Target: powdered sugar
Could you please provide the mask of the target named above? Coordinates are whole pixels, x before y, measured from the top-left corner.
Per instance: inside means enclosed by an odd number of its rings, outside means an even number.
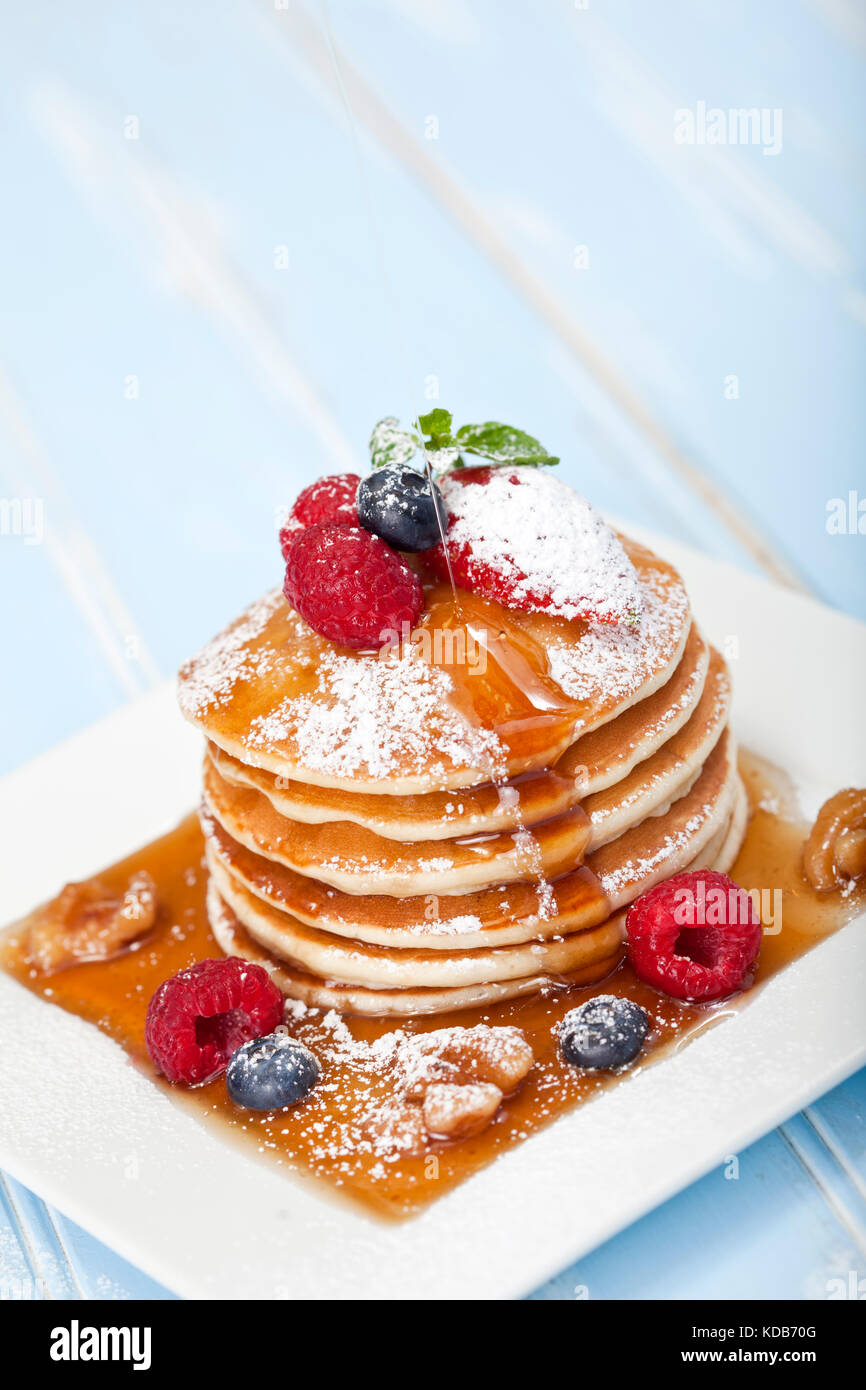
[[[275,588],[254,603],[230,626],[211,640],[198,654],[181,669],[177,699],[183,712],[195,720],[209,705],[224,706],[229,704],[237,682],[264,675],[273,667],[274,654],[268,646],[255,647],[255,639],[261,635],[278,606],[284,602],[281,591]]]
[[[650,876],[661,870],[667,873],[667,864],[685,851],[699,853],[695,840],[701,833],[714,809],[713,805],[704,805],[682,825],[672,830],[659,842],[646,851],[621,861],[611,868],[599,874],[599,881],[613,906],[619,906],[624,898],[633,896],[634,885],[639,883],[643,892],[649,885]]]
[[[474,726],[452,705],[453,680],[445,670],[429,665],[414,647],[406,645],[384,659],[373,657],[348,657],[334,650],[322,653],[316,690],[311,695],[285,698],[272,711],[251,721],[248,743],[251,748],[267,748],[277,742],[293,741],[303,766],[329,776],[350,777],[359,773],[375,779],[387,779],[396,769],[410,764],[423,769],[426,764],[433,775],[451,768],[484,768],[503,757],[500,743],[493,732]]]
[[[534,1063],[533,1051],[520,1028],[513,1026],[459,1025],[418,1033],[398,1027],[369,1040],[355,1034],[349,1021],[335,1009],[323,1012],[296,1000],[286,999],[285,1016],[290,1032],[302,1033],[306,1044],[318,1055],[327,1060],[320,1083],[305,1104],[312,1120],[316,1107],[328,1093],[330,1072],[335,1067],[351,1075],[352,1111],[335,1129],[333,1121],[322,1134],[323,1145],[343,1144],[333,1152],[373,1156],[391,1165],[403,1154],[422,1150],[429,1139],[422,1104],[431,1087],[445,1085],[460,1088],[481,1084],[499,1087],[500,1098],[518,1087]],[[458,1111],[467,1097],[452,1097]]]
[[[438,936],[445,935],[471,935],[482,931],[484,926],[482,920],[474,914],[464,914],[449,918],[422,918],[407,929],[419,935],[429,934]]]
[[[508,756],[495,734],[472,715],[471,702],[446,666],[430,661],[422,646],[409,642],[374,654],[348,653],[316,635],[277,591],[271,591],[207,646],[181,672],[179,697],[182,710],[220,744],[243,757],[237,743],[247,750],[249,762],[279,771],[289,764],[294,774],[351,781],[422,777],[446,785],[465,772],[464,786],[480,781],[502,782],[508,775]],[[606,711],[641,693],[669,669],[684,640],[689,604],[679,577],[651,557],[641,563],[639,581],[626,557],[642,611],[637,626],[586,623],[570,628],[553,621],[539,634],[551,675],[568,699],[603,706]],[[576,732],[596,721],[594,711],[575,709]],[[463,492],[494,492],[506,483],[464,488]],[[242,707],[248,722],[242,729],[233,716]],[[520,484],[520,490],[533,497],[536,483]]]
[[[570,487],[546,471],[529,467],[492,469],[487,482],[461,482],[459,473],[445,478],[440,485],[450,517],[448,544],[469,546],[473,561],[493,568],[507,582],[517,607],[574,619],[590,614],[603,622],[633,622],[641,612],[641,595],[637,575],[620,541],[595,509]]]
[[[553,637],[547,649],[551,675],[566,695],[575,700],[612,702],[627,699],[640,689],[658,666],[666,666],[677,652],[680,640],[684,640],[688,623],[689,601],[684,585],[672,571],[646,568],[639,582],[642,599],[640,620],[633,626],[595,625],[586,629],[578,643]]]

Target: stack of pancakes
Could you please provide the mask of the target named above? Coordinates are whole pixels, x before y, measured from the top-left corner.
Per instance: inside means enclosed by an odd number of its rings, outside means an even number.
[[[625,908],[647,887],[691,867],[730,868],[742,842],[748,810],[729,727],[730,683],[724,662],[694,627],[682,580],[652,552],[622,538],[639,577],[644,609],[635,626],[610,626],[513,611],[440,585],[429,587],[418,627],[378,653],[349,651],[314,633],[276,591],[255,604],[180,671],[181,710],[206,734],[202,816],[210,878],[208,905],[212,930],[222,950],[264,964],[284,992],[313,1005],[370,1015],[435,1014],[534,992],[553,984],[589,984],[604,978],[622,958]]]

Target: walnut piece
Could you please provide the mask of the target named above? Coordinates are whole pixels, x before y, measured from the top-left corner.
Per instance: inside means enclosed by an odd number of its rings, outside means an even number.
[[[476,1082],[493,1084],[506,1094],[517,1088],[533,1065],[534,1055],[521,1030],[515,1026],[496,1027],[480,1024],[470,1028],[457,1026],[433,1031],[411,1038],[406,1045],[406,1061],[408,1073],[407,1094],[422,1100],[428,1085],[434,1082],[461,1084]]]
[[[829,892],[846,886],[866,873],[866,789],[847,788],[835,794],[821,808],[805,844],[803,862],[805,876],[818,892]]]
[[[374,1150],[418,1156],[424,1153],[431,1140],[461,1140],[480,1132],[489,1123],[507,1093],[513,1091],[525,1077],[534,1063],[534,1053],[520,1029],[513,1026],[493,1027],[481,1023],[470,1028],[457,1026],[409,1036],[403,1036],[391,1060],[393,1087],[388,1102],[372,1110],[365,1125]]]
[[[488,1083],[474,1083],[458,1084],[434,1083],[429,1086],[424,1097],[422,1111],[424,1124],[429,1135],[433,1138],[462,1139],[478,1133],[489,1123],[503,1099],[503,1093],[498,1086]]]
[[[55,898],[34,911],[30,919],[28,939],[28,959],[42,973],[49,974],[75,964],[106,960],[115,956],[150,929],[154,924],[157,906],[155,884],[149,873],[141,871],[132,875],[123,896],[118,896],[97,880],[67,884]]]
[[[479,1132],[489,1123],[507,1093],[512,1092],[526,1076],[534,1063],[534,1054],[520,1029],[512,1026],[499,1027],[480,1024],[470,1028],[458,1026],[436,1030],[409,1038],[403,1045],[399,1063],[405,1078],[403,1094],[407,1100],[421,1103],[421,1113],[427,1133],[432,1138],[462,1139]]]

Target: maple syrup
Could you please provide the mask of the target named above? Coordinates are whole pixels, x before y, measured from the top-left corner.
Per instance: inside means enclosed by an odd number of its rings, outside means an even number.
[[[275,592],[257,601],[180,670],[178,693],[181,711],[213,744],[250,766],[315,785],[404,796],[514,778],[526,771],[551,767],[578,734],[597,727],[673,674],[686,645],[691,619],[686,593],[674,568],[631,541],[625,545],[639,575],[647,610],[640,631],[572,621],[542,613],[516,613],[495,602],[426,581],[424,611],[406,640],[396,631],[378,653],[339,647],[311,629]]]

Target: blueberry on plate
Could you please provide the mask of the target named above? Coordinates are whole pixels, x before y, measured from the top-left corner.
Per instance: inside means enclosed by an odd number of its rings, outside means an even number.
[[[362,480],[358,488],[356,503],[358,518],[362,526],[375,534],[396,549],[411,552],[420,552],[431,548],[441,540],[439,517],[445,519],[446,513],[439,489],[423,474],[403,466],[392,466],[374,472]]]
[[[649,1016],[643,1008],[625,997],[602,994],[569,1011],[559,1025],[560,1046],[564,1059],[575,1067],[597,1070],[612,1070],[628,1066],[640,1052],[650,1027]]]
[[[229,1096],[237,1105],[254,1110],[276,1110],[291,1106],[308,1095],[319,1079],[320,1067],[315,1055],[303,1044],[284,1033],[278,1031],[245,1043],[233,1053],[226,1070],[226,1085]]]

